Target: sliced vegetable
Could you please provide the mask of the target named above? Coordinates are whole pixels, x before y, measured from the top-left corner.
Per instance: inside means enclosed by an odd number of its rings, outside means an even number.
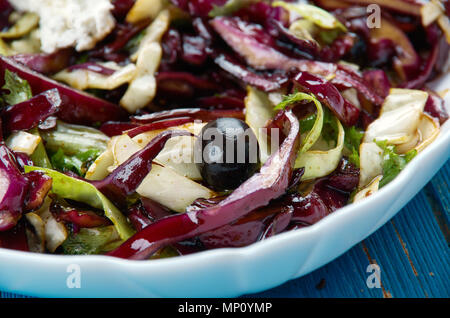
[[[25,65],[36,72],[41,73],[46,75],[53,74],[62,70],[68,66],[73,53],[71,49],[63,49],[50,54],[40,53],[27,53],[17,54],[10,57],[15,61]]]
[[[28,222],[33,228],[33,232],[27,229],[27,233],[28,245],[31,252],[42,253],[45,251],[45,224],[42,220],[40,216],[32,212],[25,214],[25,216]]]
[[[317,99],[331,110],[338,118],[341,121],[347,126],[351,126],[355,124],[358,119],[360,111],[359,109],[345,100],[335,86],[328,82],[318,77],[306,72],[299,72],[294,78],[294,83],[300,86],[302,90],[314,95]]]
[[[168,1],[164,0],[137,0],[132,7],[125,18],[126,22],[135,24],[143,20],[148,19],[152,20],[156,18],[161,11],[168,5]]]
[[[338,165],[341,158],[344,146],[345,132],[343,127],[339,120],[335,117],[335,122],[338,128],[336,145],[334,148],[325,151],[321,150],[309,150],[300,154],[297,158],[295,165],[296,168],[305,167],[305,172],[301,180],[308,180],[325,176],[334,171]]]
[[[214,120],[223,117],[229,117],[233,118],[244,119],[244,114],[242,110],[223,110],[217,109],[213,110],[209,110],[198,108],[180,108],[178,109],[161,111],[143,115],[133,116],[131,118],[132,122],[143,124],[147,124],[168,119],[181,118],[188,117],[193,120],[209,121]]]
[[[247,96],[245,100],[245,121],[252,129],[257,139],[259,146],[261,163],[264,164],[270,156],[271,152],[271,147],[268,138],[268,134],[264,132],[264,128],[270,120],[274,117],[275,113],[272,104],[267,95],[267,94],[248,85],[247,90]]]
[[[60,204],[58,201],[54,201],[51,205],[50,210],[53,215],[60,221],[70,224],[76,228],[91,228],[110,225],[111,223],[108,219],[96,213],[96,212],[84,209],[74,208]]]
[[[2,79],[6,70],[16,73],[19,77],[28,82],[34,95],[56,88],[61,96],[61,108],[57,115],[61,119],[67,122],[79,124],[87,124],[94,125],[108,121],[115,121],[120,120],[127,115],[121,108],[116,105],[74,89],[52,80],[27,68],[7,57],[0,56],[0,85],[3,84]]]
[[[189,136],[179,136],[170,139],[155,159],[156,162],[174,170],[179,174],[193,180],[201,180],[202,178],[195,162],[194,151],[195,137]],[[117,140],[114,146],[113,151],[115,158],[115,164],[116,166],[130,157],[133,153],[138,151],[161,133],[164,129],[159,130],[154,130],[138,134],[132,138],[125,136],[120,137],[121,141]],[[196,122],[168,128],[168,130],[181,130],[186,131],[194,135],[199,135],[201,130],[206,123],[194,123]]]
[[[112,73],[104,74],[104,72],[95,71],[91,68],[69,68],[68,70],[64,70],[54,75],[53,78],[66,83],[72,87],[80,90],[93,89],[97,89],[112,90],[118,88],[118,87],[131,81],[134,77],[137,71],[136,66],[132,63],[128,64],[125,66],[120,66],[114,62],[106,62],[108,63],[98,64],[102,67],[106,67],[112,71]]]
[[[235,77],[240,80],[245,84],[255,87],[266,92],[273,91],[282,87],[287,81],[287,77],[282,74],[278,74],[268,75],[264,74],[262,75],[252,71],[237,61],[229,55],[221,54],[213,60],[220,68],[229,73]]]
[[[292,4],[280,1],[276,1],[271,5],[276,6],[280,6],[284,8],[289,11],[293,11],[301,15],[305,19],[309,20],[313,22],[322,28],[327,29],[339,29],[345,32],[347,31],[346,27],[337,19],[333,15],[326,11],[320,8],[310,4],[300,3]]]
[[[208,199],[216,195],[213,191],[179,174],[170,168],[154,165],[148,175],[144,178],[142,182],[136,190],[138,194],[146,198],[149,198],[176,212],[185,212],[186,207],[192,204],[196,199],[201,198]]]
[[[311,94],[297,92],[292,94],[285,96],[282,102],[278,104],[275,108],[275,110],[283,109],[290,105],[295,104],[306,101],[307,102],[313,102],[316,107],[317,111],[313,125],[305,137],[302,139],[302,143],[299,154],[303,153],[309,150],[316,142],[319,138],[322,131],[324,114],[321,103]]]
[[[50,159],[53,167],[57,170],[64,172],[71,171],[82,177],[85,175],[90,165],[96,160],[99,155],[100,151],[97,149],[92,149],[82,152],[80,152],[75,155],[71,156],[65,155],[64,151],[60,148],[57,152],[52,155]]]
[[[382,106],[379,118],[373,122],[367,127],[364,138],[364,142],[371,142],[375,140],[381,141],[386,140],[391,144],[401,144],[406,142],[413,138],[415,133],[422,113],[428,97],[428,93],[423,91],[402,89],[391,89]]]
[[[360,173],[359,188],[363,188],[369,183],[376,177],[382,174],[383,150],[379,147],[373,142],[369,142],[367,143],[362,143],[359,148],[360,158]]]
[[[30,156],[30,158],[35,166],[36,166],[53,169],[49,158],[38,129],[36,128],[30,130],[30,134],[31,133],[37,137],[41,138],[41,141],[37,146],[34,151]]]
[[[293,169],[294,160],[298,151],[300,140],[300,131],[298,121],[291,111],[286,111],[280,120],[290,126],[285,139],[277,152],[273,154],[263,166],[259,172],[245,182],[228,197],[216,205],[198,210],[164,218],[149,225],[108,255],[125,258],[140,259],[146,259],[160,248],[182,240],[190,238],[227,224],[245,215],[255,209],[266,205],[271,199],[275,199],[284,194],[289,184]]]
[[[19,38],[27,34],[37,27],[39,23],[39,16],[30,12],[28,12],[21,16],[18,20],[13,26],[6,31],[0,32],[0,38],[4,38],[8,39],[13,38]]]
[[[58,120],[56,129],[40,132],[42,137],[45,141],[46,148],[52,152],[56,152],[60,149],[62,149],[65,155],[74,156],[81,152],[85,152],[91,150],[103,151],[107,149],[107,144],[110,138],[105,135],[97,129],[85,126],[68,124]]]
[[[101,180],[105,178],[106,178],[109,173],[108,169],[109,167],[114,165],[114,158],[111,150],[109,148],[103,152],[89,167],[89,168],[86,173],[85,178],[88,180]]]
[[[183,131],[165,131],[160,134],[149,143],[141,150],[135,153],[128,159],[118,167],[108,176],[102,180],[92,181],[91,183],[100,191],[115,202],[122,204],[126,201],[126,196],[133,194],[140,185],[146,176],[152,169],[152,161],[161,151],[168,140],[173,137],[180,136],[189,136],[190,133]]]
[[[230,15],[236,11],[252,3],[253,2],[258,2],[255,0],[227,0],[225,4],[221,6],[220,6],[213,4],[213,9],[209,12],[208,16],[211,17]]]
[[[360,201],[378,191],[379,187],[380,179],[381,181],[382,176],[377,176],[364,188],[356,193],[353,199],[353,203]]]
[[[8,70],[5,70],[4,77],[4,84],[2,88],[9,91],[8,95],[7,93],[2,94],[2,99],[9,105],[14,105],[28,100],[32,98],[32,94],[31,89],[27,81],[22,79],[17,74],[12,72]]]
[[[426,114],[422,114],[418,127],[418,132],[420,136],[420,140],[418,144],[414,148],[417,152],[421,152],[436,139],[440,132],[439,123],[435,120]]]
[[[170,21],[170,14],[169,10],[165,9],[165,10],[161,11],[151,24],[147,28],[144,32],[145,34],[141,41],[137,50],[131,57],[131,61],[136,62],[143,49],[152,43],[160,43],[162,38],[162,37],[169,27]]]
[[[10,56],[16,54],[16,52],[4,41],[0,38],[0,55],[6,56]]]
[[[106,122],[100,127],[100,131],[101,131],[108,136],[111,137],[123,134],[126,131],[139,126],[138,124],[126,122]]]
[[[10,149],[16,152],[21,152],[31,156],[34,152],[41,141],[41,137],[28,133],[24,131],[19,131],[11,134],[8,138],[6,144]]]
[[[441,125],[445,123],[449,117],[449,116],[444,104],[444,99],[435,93],[430,91],[428,91],[429,95],[429,97],[425,106],[424,111],[433,117],[437,119]]]
[[[52,192],[53,193],[63,198],[69,199],[87,204],[95,208],[102,209],[104,210],[105,214],[113,223],[117,231],[122,239],[126,239],[133,235],[133,230],[123,214],[98,190],[91,184],[81,180],[73,178],[59,172],[49,169],[39,167],[25,166],[25,172],[36,171],[43,171],[53,179]]]
[[[43,204],[46,197],[52,186],[52,179],[48,176],[40,172],[35,171],[31,171],[25,175],[28,181],[29,181],[29,185],[26,202],[25,201],[24,209],[27,211],[34,211],[39,209]]]
[[[47,197],[44,202],[43,206],[36,212],[41,218],[45,224],[45,237],[46,247],[49,252],[54,253],[59,246],[61,246],[68,236],[68,232],[66,228],[63,223],[57,220],[49,210],[50,206],[52,200]]]
[[[293,66],[289,58],[266,43],[267,42],[271,43],[273,40],[265,34],[260,25],[250,24],[236,17],[217,17],[210,22],[214,28],[227,43],[239,54],[243,56],[248,64],[253,67],[260,70],[268,69],[289,68]],[[255,36],[255,32],[259,37],[263,37],[266,41],[259,41]]]
[[[311,55],[311,57],[318,57],[320,53],[320,46],[316,40],[312,36],[309,29],[314,28],[314,24],[307,20],[298,20],[293,22],[288,30],[281,22],[277,21],[272,22],[277,26],[280,33],[287,39],[294,44],[295,44],[298,49],[306,53]],[[308,24],[311,23],[311,25]]]
[[[396,56],[393,61],[395,70],[403,81],[412,78],[417,73],[420,63],[419,57],[410,41],[405,33],[392,22],[385,18],[381,18],[381,22],[382,28],[370,28],[370,40],[373,45],[380,41],[386,40],[393,41],[396,52]]]
[[[21,217],[23,209],[23,203],[25,199],[28,185],[28,181],[25,176],[22,175],[18,169],[14,161],[14,156],[6,146],[0,143],[0,178],[2,186],[0,193],[0,232],[8,230],[14,227]]]
[[[37,127],[39,123],[51,116],[59,112],[62,103],[61,96],[56,88],[35,96],[28,100],[8,107],[3,112],[2,117],[4,128],[7,132],[26,130]]]
[[[155,73],[159,67],[162,54],[161,44],[154,42],[148,44],[140,50],[137,60],[136,71],[125,94],[120,101],[120,105],[126,109],[129,113],[135,113],[137,110],[145,107],[152,101],[156,94],[156,84]]]

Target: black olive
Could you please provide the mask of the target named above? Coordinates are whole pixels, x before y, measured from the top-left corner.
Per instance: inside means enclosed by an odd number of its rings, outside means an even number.
[[[231,190],[236,188],[254,174],[258,169],[260,165],[259,158],[259,146],[255,135],[252,130],[246,123],[241,120],[233,118],[221,118],[207,124],[202,129],[200,137],[196,142],[196,162],[204,181],[208,186],[217,191]]]

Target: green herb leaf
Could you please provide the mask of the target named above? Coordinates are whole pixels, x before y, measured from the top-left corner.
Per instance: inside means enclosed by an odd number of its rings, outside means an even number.
[[[364,136],[364,131],[358,129],[354,126],[350,127],[345,127],[345,138],[344,143],[345,147],[352,153],[349,156],[349,161],[356,166],[359,167],[360,162],[359,149],[361,142],[361,141]]]
[[[64,151],[60,148],[58,151],[51,156],[51,162],[54,168],[61,171],[71,171],[81,176],[85,175],[89,167],[96,159],[100,155],[100,151],[97,149],[91,149],[84,152],[81,152],[73,156],[65,155]]]
[[[337,139],[337,137],[339,130],[334,114],[326,108],[324,110],[324,120],[322,132],[321,137],[329,144]]]
[[[29,100],[32,96],[31,88],[27,81],[20,78],[17,74],[9,71],[6,68],[4,77],[5,83],[2,88],[10,92],[7,94],[3,94],[2,97],[3,101],[8,105],[13,105]]]
[[[120,238],[118,236],[114,226],[105,226],[107,227],[87,228],[82,228],[76,233],[71,233],[71,234],[62,245],[63,250],[64,254],[73,255],[102,254],[101,253],[109,251],[108,245],[109,246],[116,241],[121,242]]]
[[[341,30],[337,29],[332,29],[334,30],[326,30],[319,33],[319,36],[323,43],[328,44],[328,45],[332,44],[341,33],[342,33]]]
[[[301,133],[304,133],[311,130],[312,129],[317,117],[317,115],[316,114],[312,114],[310,115],[305,117],[300,120],[300,129]]]
[[[229,0],[222,6],[213,5],[213,9],[209,12],[209,16],[213,18],[219,16],[223,16],[230,15],[236,11],[248,5],[253,2],[258,2],[255,0]]]
[[[324,111],[320,102],[314,95],[300,92],[297,91],[292,94],[284,96],[282,102],[278,104],[275,108],[275,110],[283,109],[287,107],[292,104],[296,104],[303,101],[312,102],[315,104],[317,111],[313,124],[305,138],[303,139],[301,147],[299,152],[303,153],[310,149],[319,138],[321,134],[323,128],[324,116]],[[308,126],[312,125],[308,122],[306,122],[307,127]]]
[[[383,172],[383,176],[380,182],[379,188],[384,186],[393,180],[404,168],[408,162],[409,162],[416,156],[417,152],[415,149],[412,150],[403,155],[397,154],[396,150],[394,145],[388,145],[386,141],[376,141],[376,143],[383,151],[383,161],[382,166]]]
[[[33,162],[35,166],[52,169],[53,168],[49,158],[48,157],[43,141],[41,139],[41,141],[38,145],[33,153],[30,157],[30,158]],[[28,132],[34,135],[39,136],[41,137],[38,128],[33,128]]]

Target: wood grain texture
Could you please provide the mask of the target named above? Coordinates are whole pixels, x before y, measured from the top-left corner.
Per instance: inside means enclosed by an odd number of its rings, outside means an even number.
[[[368,238],[331,263],[303,277],[288,282],[280,286],[261,293],[243,296],[246,297],[355,297],[376,298],[389,297],[437,297],[448,298],[450,294],[450,266],[449,243],[448,238],[450,197],[448,187],[450,172],[450,162],[447,162],[430,183],[389,222]],[[372,263],[379,265],[381,270],[381,288],[369,288],[365,282],[371,273],[366,272],[367,266]],[[22,297],[24,296],[8,293],[1,293],[1,297]]]

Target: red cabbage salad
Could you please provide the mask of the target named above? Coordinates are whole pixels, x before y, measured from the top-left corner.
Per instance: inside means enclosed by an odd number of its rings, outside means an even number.
[[[445,92],[432,91],[428,84],[449,70],[450,30],[450,0],[348,0],[284,1],[230,0],[69,0],[60,1],[0,0],[0,247],[40,253],[65,254],[99,254],[138,260],[145,260],[179,256],[217,248],[247,246],[286,231],[302,230],[346,205],[362,200],[390,183],[412,159],[435,140],[448,117],[443,100]]]

